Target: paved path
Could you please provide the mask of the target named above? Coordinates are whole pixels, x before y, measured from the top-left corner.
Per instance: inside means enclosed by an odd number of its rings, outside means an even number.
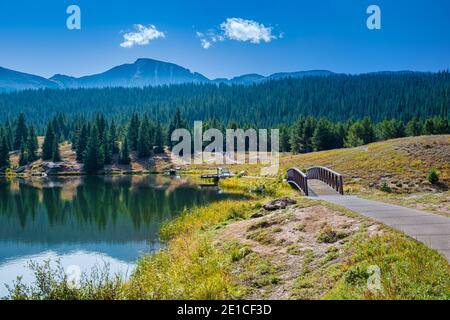
[[[363,199],[353,196],[343,196],[339,195],[335,192],[330,194],[330,191],[325,188],[320,182],[309,183],[309,187],[313,189],[312,195],[316,195],[319,199],[342,206],[378,221],[395,229],[399,230],[436,250],[445,256],[450,262],[450,218],[445,217],[422,211],[375,201]]]
[[[446,257],[450,262],[450,218],[445,217],[426,212],[403,207],[359,198],[355,196],[335,196],[320,196],[319,199],[342,206],[378,221],[395,229],[399,230],[438,251]]]

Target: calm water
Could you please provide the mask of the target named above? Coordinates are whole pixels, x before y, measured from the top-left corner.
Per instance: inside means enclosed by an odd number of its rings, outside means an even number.
[[[127,275],[132,271],[137,258],[143,254],[160,248],[159,230],[162,223],[177,216],[183,209],[224,199],[238,197],[213,189],[202,189],[186,180],[160,176],[99,177],[20,180],[8,181],[0,178],[0,297],[7,293],[4,283],[10,284],[21,274],[25,283],[32,281],[33,277],[27,266],[29,261],[42,262],[46,260],[60,260],[63,267],[78,266],[84,271],[90,271],[95,265],[109,264],[112,272]]]

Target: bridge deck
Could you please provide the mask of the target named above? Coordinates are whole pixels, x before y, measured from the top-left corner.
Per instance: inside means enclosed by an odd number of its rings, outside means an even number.
[[[339,195],[339,193],[335,190],[325,183],[319,180],[312,179],[308,179],[308,183],[309,195],[314,197],[321,196],[332,196]]]

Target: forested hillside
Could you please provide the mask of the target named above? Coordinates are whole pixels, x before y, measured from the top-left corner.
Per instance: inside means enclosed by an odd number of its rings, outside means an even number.
[[[216,119],[225,124],[232,122],[255,125],[261,128],[292,123],[301,116],[326,117],[334,121],[343,121],[351,118],[358,119],[368,116],[376,123],[386,118],[394,118],[406,122],[414,116],[423,119],[438,115],[447,118],[450,107],[450,72],[434,73],[386,73],[359,75],[336,75],[325,77],[307,77],[299,79],[286,79],[270,81],[248,86],[238,85],[192,84],[139,88],[129,88],[45,90],[29,90],[18,92],[0,94],[0,122],[17,117],[22,112],[42,131],[48,121],[58,112],[62,112],[68,116],[81,115],[88,118],[100,112],[108,118],[115,118],[118,123],[128,120],[133,112],[147,112],[153,120],[168,123],[178,108],[190,123],[195,120]]]
[[[130,165],[132,161],[131,151],[136,159],[146,159],[152,155],[165,153],[165,147],[172,148],[175,142],[171,138],[174,130],[180,128],[188,128],[188,124],[178,108],[173,118],[167,125],[154,120],[146,113],[142,115],[135,113],[124,124],[116,124],[114,119],[108,121],[101,112],[91,119],[76,117],[68,118],[60,112],[47,123],[41,152],[39,152],[39,145],[35,127],[27,122],[25,115],[21,113],[18,118],[0,125],[0,173],[15,165],[10,162],[10,151],[19,152],[18,166],[27,166],[40,158],[44,161],[60,162],[64,161],[60,149],[60,143],[70,141],[72,150],[76,152],[76,161],[84,164],[84,170],[92,175],[105,167],[116,162],[123,165]],[[279,126],[281,152],[301,153],[359,146],[373,142],[408,136],[450,134],[449,119],[438,116],[430,117],[423,121],[414,117],[406,123],[395,119],[385,119],[378,123],[373,123],[368,116],[356,121],[333,122],[324,117],[317,119],[311,116],[307,117],[301,116],[290,126],[284,124]],[[226,126],[214,119],[208,119],[205,123],[205,128],[218,128],[225,136]],[[210,143],[204,141],[204,148]],[[247,123],[246,128],[251,128]],[[230,127],[235,128],[233,123]],[[224,140],[224,151],[226,145]]]

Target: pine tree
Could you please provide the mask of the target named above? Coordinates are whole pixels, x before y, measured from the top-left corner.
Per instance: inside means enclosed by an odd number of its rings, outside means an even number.
[[[110,128],[109,137],[109,139],[111,146],[110,146],[112,154],[118,154],[120,150],[119,147],[117,136],[117,129],[114,120],[112,120]]]
[[[57,140],[58,139],[54,139],[53,152],[52,157],[52,161],[55,162],[61,162],[61,157],[59,148],[59,144]]]
[[[414,117],[407,123],[406,130],[406,134],[409,136],[420,136],[422,133],[423,126],[421,122],[415,117]]]
[[[354,147],[371,143],[376,141],[376,137],[375,130],[373,124],[369,118],[366,117],[362,120],[356,121],[349,129],[346,139],[345,144],[348,147]]]
[[[134,113],[129,124],[128,133],[129,146],[131,151],[137,151],[138,145],[139,134],[140,122],[139,117],[137,113]]]
[[[120,152],[119,163],[123,165],[129,165],[131,162],[130,153],[129,151],[128,140],[129,139],[125,138],[122,144],[121,150]]]
[[[104,158],[104,164],[106,165],[110,165],[112,162],[113,153],[112,152],[112,145],[109,139],[109,136],[105,130],[103,138],[101,141],[103,150]]]
[[[347,129],[346,125],[343,124],[339,122],[339,123],[336,124],[333,129],[334,133],[334,139],[333,148],[337,149],[345,147],[344,146],[344,144],[345,138],[347,134]]]
[[[14,150],[21,150],[21,149],[26,143],[28,135],[28,132],[26,124],[25,117],[23,113],[22,112],[19,116],[16,128],[13,146]]]
[[[435,134],[435,130],[434,123],[433,119],[429,118],[424,122],[423,129],[423,133],[426,135],[431,135]]]
[[[368,144],[373,142],[376,141],[376,135],[373,123],[372,122],[369,117],[365,117],[361,122],[362,130],[362,136],[364,144]]]
[[[348,133],[345,140],[345,146],[348,147],[353,147],[360,146],[364,144],[363,133],[363,129],[360,122],[358,121],[351,125],[348,131]]]
[[[9,120],[7,120],[5,126],[5,137],[7,142],[8,150],[12,150],[13,148],[13,131],[10,123]]]
[[[317,120],[316,119],[312,117],[308,117],[304,123],[303,130],[300,135],[300,152],[303,153],[307,153],[313,151],[312,138],[315,128],[317,124]]]
[[[5,167],[9,167],[10,163],[9,151],[7,139],[6,134],[0,137],[0,170],[6,169],[5,168]]]
[[[47,161],[52,159],[53,157],[54,149],[54,145],[56,140],[55,133],[54,131],[52,122],[49,122],[47,126],[46,132],[42,148],[42,160]]]
[[[280,141],[279,143],[280,151],[283,152],[289,152],[291,151],[290,136],[290,128],[286,125],[281,125],[279,128],[279,137]]]
[[[327,119],[321,118],[317,124],[312,137],[312,145],[314,151],[319,151],[332,149],[334,146],[334,133],[332,127],[332,125]]]
[[[291,130],[290,145],[291,143],[292,152],[296,153],[300,153],[302,152],[301,145],[301,139],[303,132],[305,124],[305,119],[301,116],[294,124]]]
[[[449,131],[448,124],[448,120],[441,117],[433,117],[434,127],[434,134],[447,134]]]
[[[71,149],[76,152],[79,137],[81,133],[81,128],[79,125],[79,123],[76,123],[75,126],[74,132],[69,132],[70,136]]]
[[[26,166],[29,162],[28,152],[26,148],[22,147],[21,152],[20,150],[19,161],[19,166]]]
[[[159,154],[162,153],[164,153],[164,131],[162,126],[160,122],[158,121],[155,127],[154,140],[155,152]]]
[[[152,154],[153,144],[153,140],[151,134],[151,126],[148,117],[145,115],[141,123],[141,126],[139,132],[138,146],[137,150],[138,152],[138,156],[141,158],[147,157]]]
[[[396,138],[403,137],[405,133],[405,129],[403,123],[395,119],[387,120],[389,119],[385,119],[377,125],[377,134],[380,140],[386,140]]]
[[[52,125],[55,136],[55,141],[56,139],[59,143],[61,141],[62,131],[60,127],[60,125],[57,116],[54,116],[52,120]]]
[[[99,137],[99,132],[96,126],[94,125],[91,132],[85,153],[84,158],[83,156],[84,162],[84,169],[87,173],[92,174],[103,168],[104,164],[104,157],[103,150],[101,147],[101,143]]]
[[[87,146],[88,138],[88,130],[85,124],[83,124],[79,136],[77,140],[76,153],[76,160],[81,163],[83,163],[83,157]]]
[[[171,150],[173,146],[173,144],[172,139],[171,139],[173,131],[177,129],[186,128],[187,126],[186,122],[183,118],[181,112],[179,108],[177,108],[176,112],[173,119],[172,120],[169,125],[167,139],[167,144]]]
[[[103,114],[99,113],[101,114],[97,114],[96,121],[96,125],[99,133],[99,137],[102,143],[106,141],[103,141],[106,136],[107,126],[107,124]]]
[[[37,160],[38,158],[38,147],[39,149],[38,140],[35,131],[34,126],[30,124],[29,131],[28,139],[27,143],[28,159],[29,162],[33,162]]]

